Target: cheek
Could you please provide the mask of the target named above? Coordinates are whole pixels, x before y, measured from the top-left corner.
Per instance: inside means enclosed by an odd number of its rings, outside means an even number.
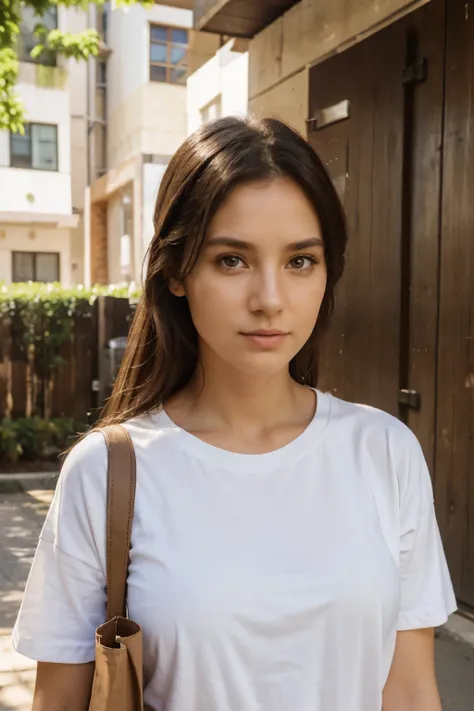
[[[203,273],[199,273],[187,282],[185,286],[189,305],[194,324],[200,335],[211,332],[217,332],[220,324],[231,322],[233,314],[241,307],[244,291],[236,278],[224,278],[214,274]]]
[[[320,273],[314,278],[303,278],[300,280],[296,279],[297,284],[292,287],[289,291],[289,302],[292,311],[297,318],[306,321],[316,320],[319,311],[326,292],[327,278],[325,273]]]
[[[301,338],[300,346],[309,339],[315,328],[318,321],[321,308],[325,294],[327,281],[325,277],[314,281],[309,288],[305,290],[305,294],[300,299],[298,303],[294,302],[292,310],[295,315],[295,320],[298,324],[297,328],[300,340]]]

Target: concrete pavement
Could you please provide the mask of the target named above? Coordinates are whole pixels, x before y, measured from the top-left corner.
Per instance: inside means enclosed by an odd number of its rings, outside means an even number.
[[[14,493],[0,493],[0,525],[2,533],[2,548],[0,554],[0,711],[30,711],[34,685],[35,665],[29,660],[15,653],[11,648],[10,634],[18,611],[37,541],[52,495],[52,490],[27,490]],[[436,641],[436,657],[438,676],[443,702],[443,711],[474,711],[474,625],[454,616],[447,627],[441,631]]]
[[[32,491],[25,493],[5,494],[0,492],[0,524],[2,535],[2,546],[0,556],[0,711],[30,711],[34,687],[35,663],[12,651],[10,635],[19,607],[41,528],[51,500],[52,491]]]

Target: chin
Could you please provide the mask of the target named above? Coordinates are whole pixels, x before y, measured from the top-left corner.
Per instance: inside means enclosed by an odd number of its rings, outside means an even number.
[[[288,343],[285,347],[269,349],[256,349],[252,351],[248,348],[243,348],[241,342],[236,343],[232,341],[212,345],[210,340],[203,340],[201,342],[201,358],[205,368],[208,364],[208,368],[223,373],[233,372],[237,375],[247,376],[251,378],[262,378],[267,379],[280,376],[282,372],[288,372],[290,363],[300,349],[295,349],[296,343]]]
[[[238,371],[244,375],[251,377],[258,377],[267,379],[279,375],[284,371],[288,371],[290,360],[280,354],[273,352],[262,352],[251,357],[247,357],[240,360],[233,358],[231,362],[228,361],[232,366],[234,370]]]

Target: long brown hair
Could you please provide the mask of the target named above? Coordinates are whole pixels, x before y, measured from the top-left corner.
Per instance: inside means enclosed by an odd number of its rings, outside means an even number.
[[[321,222],[327,267],[327,287],[316,326],[309,340],[290,364],[290,372],[295,381],[316,386],[318,345],[334,307],[334,288],[343,273],[347,235],[344,214],[339,199],[323,165],[310,145],[290,127],[275,119],[253,120],[233,118],[223,118],[204,125],[186,140],[171,160],[161,183],[154,215],[154,237],[150,246],[144,291],[131,327],[128,343],[112,395],[105,409],[100,425],[119,423],[162,406],[165,401],[184,386],[194,374],[198,361],[198,338],[186,299],[175,297],[168,288],[170,278],[182,279],[189,274],[198,259],[209,224],[222,202],[237,185],[285,176],[295,180],[312,204]]]

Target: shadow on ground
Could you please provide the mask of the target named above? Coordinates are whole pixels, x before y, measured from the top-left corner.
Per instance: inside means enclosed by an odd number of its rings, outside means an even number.
[[[31,492],[22,494],[2,495],[0,502],[0,529],[2,533],[2,548],[0,562],[0,633],[10,630],[15,621],[21,599],[33,558],[39,536],[51,498],[51,492]]]
[[[441,630],[436,643],[436,658],[437,674],[443,705],[443,711],[473,711],[474,707],[474,647]]]
[[[2,535],[2,546],[0,554],[0,711],[29,711],[33,694],[35,674],[35,663],[12,651],[10,635],[18,612],[39,536],[53,492],[33,491],[29,493],[2,494],[0,498],[0,528]]]

